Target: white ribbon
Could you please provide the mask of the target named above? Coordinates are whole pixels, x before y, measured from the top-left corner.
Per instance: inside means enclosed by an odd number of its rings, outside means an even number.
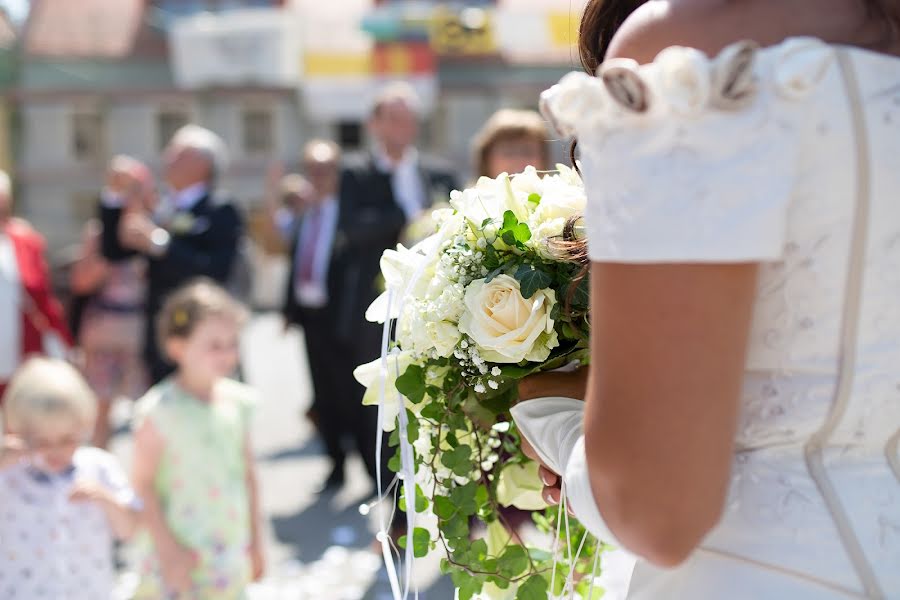
[[[404,556],[405,566],[404,581],[402,593],[396,567],[391,550],[389,537],[383,511],[381,511],[378,538],[382,546],[382,551],[394,600],[405,600],[409,597],[410,585],[413,578],[414,555],[413,546],[416,513],[415,508],[416,493],[414,455],[412,446],[408,439],[408,420],[404,399],[394,386],[393,396],[398,405],[398,430],[401,465],[399,476],[402,482],[407,509],[407,542]],[[391,336],[391,317],[395,292],[388,288],[388,298],[386,303],[382,339],[381,357],[382,385],[379,396],[378,409],[378,430],[376,438],[376,483],[379,495],[378,500],[379,504],[385,499],[380,470],[384,427],[384,407],[387,397],[387,374],[389,368],[394,368],[396,378],[401,376],[397,351],[389,352]],[[420,262],[399,300],[395,330],[399,330],[406,300],[421,278],[426,267],[441,249],[441,243],[432,244],[425,261]],[[445,235],[452,223],[448,222],[444,224],[440,233]],[[393,365],[389,365],[389,356],[394,358]],[[414,596],[418,599],[418,589]]]

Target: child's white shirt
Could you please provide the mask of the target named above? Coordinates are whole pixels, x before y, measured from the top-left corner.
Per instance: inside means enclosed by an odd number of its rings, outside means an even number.
[[[73,484],[79,480],[92,481],[104,486],[129,506],[137,508],[139,503],[124,473],[114,456],[100,449],[84,447],[75,452],[72,469],[63,474],[48,476],[23,461],[0,471],[0,598],[36,600],[109,600],[115,580],[113,557],[113,531],[101,507],[95,502],[73,502],[68,500]]]

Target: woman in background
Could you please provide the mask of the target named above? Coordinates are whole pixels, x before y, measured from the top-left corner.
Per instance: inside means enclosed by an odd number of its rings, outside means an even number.
[[[549,145],[550,135],[544,120],[538,113],[528,110],[502,109],[493,114],[475,137],[473,145],[473,161],[477,176],[495,178],[502,173],[514,174],[522,172],[528,166],[534,166],[539,172],[550,169],[550,150]]]
[[[12,216],[12,185],[8,175],[0,170],[0,398],[13,374],[28,355],[43,354],[62,359],[73,342],[64,320],[62,306],[52,293],[50,277],[45,255],[45,242],[43,237],[26,222]]]
[[[101,253],[102,226],[98,220],[93,220],[85,226],[81,254],[70,275],[70,284],[74,295],[84,301],[79,320],[78,339],[84,354],[84,374],[98,398],[97,420],[92,444],[104,449],[110,439],[110,406],[119,397],[138,398],[146,391],[147,377],[141,355],[143,344],[146,258],[134,256],[117,261],[108,261]],[[111,162],[104,194],[120,197],[125,211],[151,214],[156,204],[155,184],[151,173],[145,165],[130,157],[118,156]]]

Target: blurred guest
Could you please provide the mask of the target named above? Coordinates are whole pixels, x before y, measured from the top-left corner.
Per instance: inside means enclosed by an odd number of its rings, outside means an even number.
[[[366,459],[369,472],[374,479],[376,466],[372,460],[377,428],[376,408],[360,406],[363,391],[355,382],[352,375],[354,366],[372,361],[381,352],[381,327],[365,320],[365,311],[378,295],[377,282],[380,272],[379,262],[383,251],[396,245],[405,226],[416,219],[438,199],[445,200],[457,185],[454,173],[440,161],[420,154],[414,146],[419,131],[420,99],[408,84],[399,83],[388,86],[376,97],[368,123],[372,144],[371,152],[347,159],[340,180],[340,214],[337,240],[331,265],[334,271],[341,274],[341,289],[335,300],[336,327],[331,335],[334,341],[346,348],[339,366],[342,372],[340,380],[351,387],[347,393],[352,398],[353,418],[344,417],[342,421],[358,427],[357,448]],[[380,467],[385,474],[389,452],[384,452],[385,464]]]
[[[76,298],[81,300],[76,333],[83,354],[85,376],[98,398],[97,422],[92,442],[96,447],[106,448],[110,433],[109,414],[112,402],[121,395],[135,400],[146,390],[146,375],[141,356],[145,325],[144,308],[146,293],[146,259],[136,255],[116,261],[109,261],[101,254],[102,224],[93,219],[85,226],[81,252],[70,273],[70,287]],[[145,165],[130,157],[118,156],[110,162],[104,196],[122,199],[124,213],[152,214],[156,206],[155,184],[151,173]]]
[[[267,174],[267,180],[265,206],[268,216],[271,231],[284,243],[290,245],[294,240],[298,219],[311,203],[315,191],[311,183],[304,176],[297,174],[284,174],[284,167],[279,161],[271,165]]]
[[[231,198],[217,190],[218,179],[226,169],[227,155],[223,141],[212,131],[195,125],[188,125],[176,132],[164,153],[164,177],[171,191],[153,216],[137,211],[125,211],[122,197],[108,195],[103,198],[103,255],[110,260],[118,260],[137,254],[145,256],[149,260],[144,356],[152,381],[157,382],[172,372],[173,367],[164,360],[158,348],[153,323],[167,294],[195,277],[206,276],[222,284],[228,284],[234,272],[244,226],[242,217]]]
[[[334,332],[338,325],[341,288],[347,273],[333,265],[335,242],[339,218],[338,187],[340,150],[332,141],[314,140],[306,145],[303,156],[303,169],[307,176],[311,196],[300,200],[293,213],[297,217],[291,244],[291,278],[288,283],[283,311],[286,323],[303,327],[308,362],[313,384],[313,401],[308,416],[317,427],[332,463],[332,469],[323,486],[323,491],[339,488],[344,482],[345,453],[342,442],[345,435],[357,440],[370,440],[370,434],[360,429],[366,425],[351,417],[358,411],[354,404],[356,397],[341,378],[347,370],[339,368],[348,361],[347,353],[352,348],[336,344]],[[367,462],[373,449],[359,446],[360,453]]]
[[[144,502],[143,524],[147,527],[135,541],[135,558],[141,581],[133,598],[150,600],[171,599],[235,600],[244,597],[248,583],[263,576],[264,562],[255,466],[250,430],[256,395],[251,388],[228,378],[237,366],[240,333],[246,316],[243,308],[225,290],[203,278],[182,287],[167,298],[157,321],[160,342],[178,370],[170,377],[152,388],[139,402],[135,424],[134,483]]]
[[[488,120],[474,139],[473,152],[475,171],[479,177],[495,178],[502,173],[515,174],[520,173],[528,166],[533,166],[539,171],[551,169],[549,143],[550,135],[544,120],[537,112],[526,110],[500,109]]]
[[[65,322],[61,305],[52,294],[49,270],[45,258],[45,241],[26,221],[12,217],[12,188],[9,176],[0,170],[0,397],[12,375],[26,356],[34,354],[46,354],[60,359],[64,356],[72,340]]]
[[[4,598],[111,598],[114,585],[113,540],[129,538],[136,528],[139,503],[115,457],[102,450],[85,446],[94,425],[96,404],[90,388],[74,367],[62,361],[34,357],[25,363],[11,381],[4,400],[5,418],[16,433],[18,452],[10,452],[11,444],[6,445],[0,457],[0,503],[4,516],[0,523],[0,535],[3,551],[0,555],[0,577]]]

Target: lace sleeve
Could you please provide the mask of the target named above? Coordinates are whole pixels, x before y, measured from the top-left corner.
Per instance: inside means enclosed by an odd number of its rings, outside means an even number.
[[[651,64],[639,66],[632,60],[614,59],[603,64],[597,77],[571,73],[542,96],[542,111],[561,134],[578,137],[581,163],[589,198],[586,220],[591,258],[596,261],[633,263],[774,261],[781,258],[785,243],[789,206],[797,176],[804,102],[809,101],[832,63],[834,50],[818,40],[799,38],[778,46],[776,51],[760,51],[748,41],[730,46],[713,60],[694,48],[674,47],[664,50]]]

